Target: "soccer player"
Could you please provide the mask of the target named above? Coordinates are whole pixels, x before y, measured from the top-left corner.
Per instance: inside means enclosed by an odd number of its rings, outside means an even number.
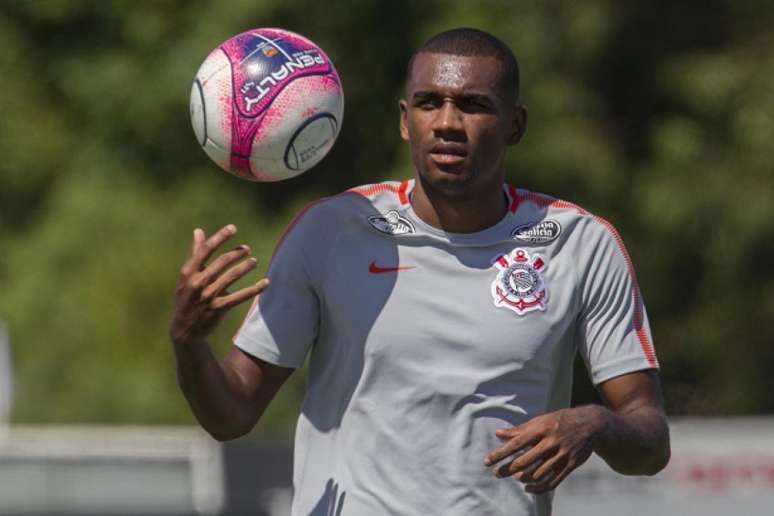
[[[246,245],[207,259],[237,230],[232,224],[207,237],[201,229],[194,230],[192,251],[181,272],[171,327],[180,384],[199,422],[217,439],[232,439],[250,431],[285,380],[310,356],[308,388],[296,429],[293,514],[380,515],[551,514],[551,492],[594,451],[619,473],[653,475],[664,467],[669,459],[669,439],[647,318],[630,259],[613,225],[573,204],[504,184],[505,151],[525,134],[527,114],[518,98],[518,64],[508,47],[489,34],[473,29],[454,29],[431,38],[413,56],[408,67],[405,100],[400,101],[400,134],[409,143],[415,170],[414,180],[367,185],[313,204],[298,215],[279,242],[265,279],[233,293],[226,288],[256,265]],[[206,340],[226,310],[258,295],[226,358],[217,361]],[[574,354],[582,356],[605,404],[569,408]]]

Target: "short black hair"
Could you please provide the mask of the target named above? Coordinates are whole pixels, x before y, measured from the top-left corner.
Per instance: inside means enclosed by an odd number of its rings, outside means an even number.
[[[504,92],[514,94],[513,100],[518,103],[519,95],[519,80],[520,76],[518,62],[512,50],[498,38],[480,29],[463,27],[448,30],[435,35],[423,43],[412,55],[408,63],[406,75],[407,82],[410,80],[415,59],[418,54],[427,53],[446,54],[464,56],[482,56],[495,58],[500,64],[502,69],[501,86]]]

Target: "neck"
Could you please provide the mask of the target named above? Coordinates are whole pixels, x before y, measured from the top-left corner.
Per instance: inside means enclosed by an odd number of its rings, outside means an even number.
[[[422,221],[436,228],[453,233],[471,233],[481,231],[494,225],[501,220],[507,210],[507,199],[503,192],[502,183],[489,187],[485,190],[468,195],[454,196],[435,190],[423,182],[421,178],[417,178],[410,199],[413,210]]]

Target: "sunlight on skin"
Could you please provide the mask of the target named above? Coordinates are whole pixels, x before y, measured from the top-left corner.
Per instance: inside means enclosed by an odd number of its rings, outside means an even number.
[[[470,68],[470,62],[449,56],[444,56],[439,60],[439,64],[435,69],[433,76],[433,82],[438,85],[444,87],[457,89],[462,88],[465,83],[466,79],[469,75],[466,70]]]

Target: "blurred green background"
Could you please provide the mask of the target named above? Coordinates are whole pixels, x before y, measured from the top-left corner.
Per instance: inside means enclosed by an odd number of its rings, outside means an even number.
[[[167,329],[178,270],[189,249],[191,230],[198,224],[210,232],[232,221],[239,226],[238,243],[250,243],[264,268],[276,240],[294,213],[309,200],[360,184],[413,175],[408,153],[397,132],[397,105],[409,52],[433,33],[460,25],[489,30],[512,46],[522,65],[522,93],[531,118],[525,140],[508,155],[509,183],[566,198],[612,221],[623,235],[636,266],[653,327],[668,410],[673,415],[774,414],[772,322],[774,318],[774,221],[771,133],[774,129],[774,3],[758,1],[424,1],[189,1],[11,0],[0,2],[0,314],[11,332],[16,389],[12,422],[193,424],[193,419],[177,387]],[[199,147],[189,123],[188,98],[194,73],[210,50],[235,33],[261,26],[285,27],[319,43],[336,63],[346,94],[345,122],[335,148],[314,171],[280,184],[252,184],[220,172]],[[296,373],[253,436],[289,439],[303,392],[304,373]],[[248,307],[236,308],[213,339],[222,354]],[[577,368],[576,402],[594,399],[584,370]]]

